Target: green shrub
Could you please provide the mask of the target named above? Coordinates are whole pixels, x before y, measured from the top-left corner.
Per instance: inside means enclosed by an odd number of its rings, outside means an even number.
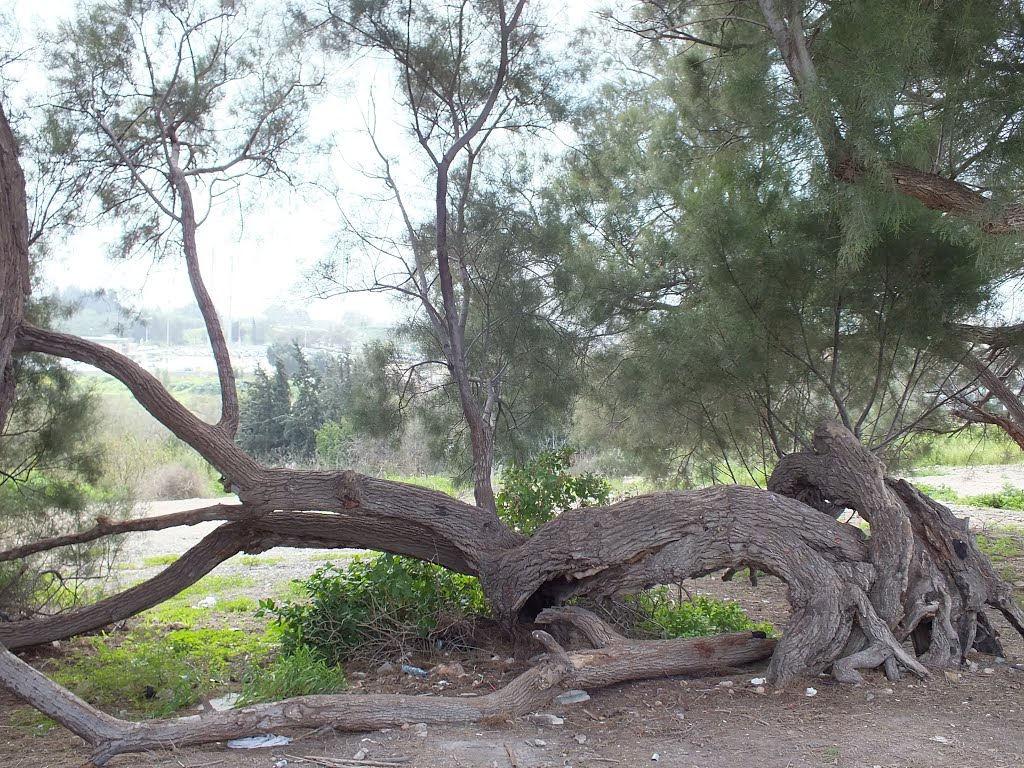
[[[487,603],[477,580],[422,561],[385,554],[368,558],[356,558],[345,570],[329,564],[316,570],[301,586],[309,602],[262,600],[257,616],[270,616],[280,628],[284,655],[294,654],[305,645],[333,666],[359,656],[375,658],[383,654],[400,653],[410,643],[438,638],[469,619],[488,614]]]
[[[965,499],[964,503],[975,506],[1009,510],[1024,511],[1024,489],[1014,487],[1007,485],[999,492],[970,496]]]
[[[721,601],[699,595],[685,601],[673,601],[667,587],[654,587],[629,598],[642,615],[646,617],[639,621],[636,628],[647,634],[661,639],[702,636],[747,630],[762,631],[769,635],[774,635],[774,629],[770,623],[754,623],[738,603],[731,601]]]
[[[288,654],[279,655],[267,668],[252,670],[244,679],[239,704],[246,705],[268,701],[276,701],[297,696],[334,693],[346,687],[347,683],[343,670],[339,667],[330,665],[312,649],[301,645]]]
[[[521,465],[512,465],[502,472],[499,480],[501,487],[496,499],[499,516],[511,529],[530,536],[557,514],[571,508],[600,506],[608,503],[611,487],[607,480],[595,474],[574,475],[568,472],[574,450],[567,447],[557,450],[543,451],[531,460]]]

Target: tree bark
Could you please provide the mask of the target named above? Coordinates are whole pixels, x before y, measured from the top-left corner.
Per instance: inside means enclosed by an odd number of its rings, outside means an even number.
[[[23,322],[25,303],[30,292],[30,280],[28,254],[28,228],[25,181],[18,159],[17,145],[3,109],[0,104],[0,431],[6,424],[7,411],[14,400],[14,373],[11,359],[18,330]]]

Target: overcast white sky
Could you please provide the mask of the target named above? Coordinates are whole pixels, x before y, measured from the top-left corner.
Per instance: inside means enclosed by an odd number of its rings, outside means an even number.
[[[339,232],[337,203],[326,197],[311,202],[311,193],[280,189],[271,196],[263,195],[263,207],[243,214],[229,205],[222,205],[201,228],[198,236],[205,280],[220,311],[234,318],[259,314],[272,303],[301,304],[318,318],[329,319],[350,310],[364,313],[377,320],[394,320],[396,310],[383,295],[356,294],[329,300],[314,300],[302,278],[303,270],[330,251]],[[346,190],[347,205],[364,193],[380,192],[357,169],[373,156],[363,128],[366,115],[375,110],[377,135],[381,145],[399,148],[408,145],[401,113],[395,108],[388,64],[364,60],[348,68],[338,80],[347,83],[347,95],[332,94],[314,109],[310,124],[313,139],[333,137],[338,147],[330,162],[336,183]],[[193,302],[183,264],[173,260],[155,264],[148,260],[113,263],[104,256],[104,244],[116,235],[115,228],[85,230],[54,251],[54,258],[45,266],[45,280],[52,286],[114,289],[141,307],[168,308]],[[15,12],[25,36],[40,25],[49,26],[74,12],[74,0],[15,0]],[[597,3],[592,0],[573,0],[569,13],[558,16],[574,26],[583,21]],[[373,211],[378,224],[388,227],[391,210],[379,205]]]

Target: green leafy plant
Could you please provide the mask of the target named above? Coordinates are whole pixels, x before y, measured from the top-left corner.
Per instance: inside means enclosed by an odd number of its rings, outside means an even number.
[[[976,495],[965,498],[964,503],[975,506],[1009,510],[1024,511],[1024,489],[1006,485],[1002,490],[994,493]]]
[[[738,603],[731,601],[719,601],[700,594],[685,601],[677,601],[672,598],[667,587],[661,586],[646,590],[629,598],[644,618],[637,623],[637,630],[661,639],[702,636],[747,630],[764,632],[770,636],[776,634],[771,623],[754,623]]]
[[[357,558],[345,569],[328,564],[316,570],[301,586],[308,602],[261,600],[257,616],[269,616],[280,627],[283,652],[289,656],[305,646],[312,649],[330,666],[358,657],[373,657],[402,652],[408,644],[438,639],[457,631],[459,626],[488,613],[487,603],[477,580],[422,561],[385,554],[368,558]]]
[[[568,509],[605,505],[609,500],[611,488],[607,480],[595,474],[572,475],[569,471],[574,449],[567,447],[561,449],[544,451],[526,463],[509,467],[502,472],[500,478],[501,489],[496,498],[499,517],[514,530],[530,536],[556,515]]]
[[[87,647],[78,651],[68,665],[54,674],[54,679],[97,706],[112,711],[126,710],[152,717],[169,715],[197,701],[199,696],[223,690],[242,676],[244,670],[267,656],[273,647],[262,636],[243,631],[211,628],[167,630],[168,626],[152,624],[140,627],[127,636],[101,636],[90,638]]]
[[[347,687],[347,680],[341,667],[328,664],[318,653],[306,646],[300,646],[290,653],[278,655],[266,668],[253,670],[244,677],[239,703],[245,705],[267,701],[275,701],[296,696],[333,693]]]

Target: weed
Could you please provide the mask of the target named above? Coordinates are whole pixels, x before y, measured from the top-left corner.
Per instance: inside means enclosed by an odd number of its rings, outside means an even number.
[[[1016,444],[1001,431],[971,427],[952,435],[916,434],[907,442],[898,464],[915,467],[934,466],[962,466],[988,464],[1015,464],[1024,460],[1024,455]]]
[[[8,722],[11,727],[31,735],[40,736],[45,736],[58,724],[34,708],[26,706],[19,706],[11,710],[8,714]]]
[[[167,632],[166,627],[149,624],[140,626],[128,635],[119,637],[105,635],[89,638],[89,648],[77,652],[68,665],[54,673],[54,679],[101,708],[114,711],[126,710],[150,717],[165,716],[196,702],[199,696],[220,689],[242,676],[242,670],[266,657],[270,651],[270,643],[262,637],[245,632],[222,629],[180,629]]]
[[[263,557],[247,555],[241,557],[239,561],[241,565],[248,567],[273,566],[284,562],[284,558],[276,557]]]
[[[144,567],[166,566],[174,563],[180,558],[180,554],[164,554],[144,558],[142,562]]]
[[[926,484],[920,484],[914,483],[915,487],[922,493],[937,501],[946,502],[956,504],[965,502],[955,490],[945,485],[933,486]]]
[[[176,599],[193,600],[207,596],[230,592],[249,587],[255,586],[256,582],[249,576],[234,574],[232,575],[219,576],[209,575],[204,577],[197,582],[181,592]]]
[[[433,490],[439,491],[453,497],[457,497],[457,490],[450,479],[439,475],[411,475],[385,474],[384,478],[388,480],[398,482],[415,485]]]
[[[975,506],[1009,510],[1024,511],[1024,489],[1006,485],[1002,490],[998,492],[967,497],[963,502]]]
[[[258,607],[257,603],[253,599],[246,597],[236,597],[219,600],[214,607],[214,611],[222,613],[229,613],[250,614],[256,611]]]
[[[994,538],[981,534],[977,536],[977,542],[980,549],[994,562],[1021,555],[1024,550],[1020,541],[1014,538],[1005,535]]]
[[[334,693],[346,687],[347,683],[343,670],[337,666],[331,666],[316,652],[305,646],[300,646],[290,653],[281,655],[265,668],[252,670],[244,677],[239,703],[245,705],[267,701],[275,701],[297,696]]]

